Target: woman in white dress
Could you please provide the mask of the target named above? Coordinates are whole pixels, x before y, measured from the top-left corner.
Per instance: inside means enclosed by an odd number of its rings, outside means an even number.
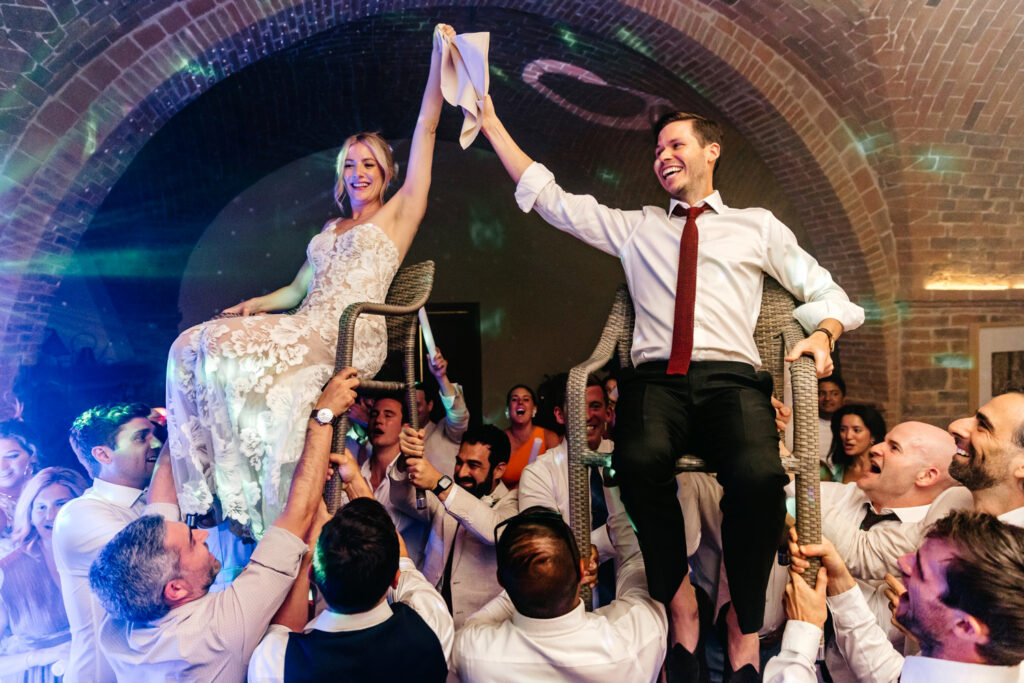
[[[393,197],[384,203],[384,193],[396,172],[389,145],[376,133],[361,133],[346,140],[338,157],[335,197],[343,211],[347,199],[350,210],[346,217],[329,221],[307,248],[307,260],[291,284],[224,310],[237,316],[205,322],[182,333],[171,347],[166,382],[170,453],[182,513],[206,513],[218,497],[223,517],[248,526],[257,539],[281,512],[303,443],[308,419],[323,385],[333,374],[339,316],[348,304],[361,301],[382,302],[397,269],[412,242],[426,208],[436,128],[442,104],[440,85],[441,44],[455,35],[451,26],[438,25],[434,32],[430,71],[411,145],[406,180]],[[373,377],[386,356],[386,329],[382,317],[361,317],[356,328],[353,363],[362,377]],[[302,302],[293,315],[265,314],[292,308]]]

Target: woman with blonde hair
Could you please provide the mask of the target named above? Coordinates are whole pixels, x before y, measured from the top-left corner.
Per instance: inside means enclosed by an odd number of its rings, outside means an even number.
[[[440,72],[442,44],[455,36],[452,27],[440,24],[435,30],[429,75],[411,145],[406,180],[387,202],[384,194],[397,171],[388,144],[376,133],[361,133],[346,140],[339,158],[335,197],[346,216],[329,221],[307,248],[308,259],[291,284],[224,310],[235,317],[210,321],[186,330],[171,347],[167,376],[168,441],[182,514],[207,512],[218,498],[222,515],[248,527],[257,538],[278,517],[286,500],[292,471],[301,452],[310,414],[323,385],[333,375],[339,316],[349,304],[362,301],[383,302],[395,272],[410,247],[426,209],[436,128],[441,109]],[[360,377],[371,378],[380,369],[386,354],[386,329],[382,317],[362,317],[357,324],[353,360]],[[299,306],[294,315],[266,314]]]
[[[70,632],[60,589],[60,579],[55,566],[51,543],[53,524],[58,512],[66,503],[82,494],[88,485],[81,475],[69,468],[49,467],[40,471],[25,486],[16,508],[12,536],[17,548],[0,561],[0,680],[51,681],[55,679],[50,665],[68,654],[70,643]]]
[[[26,423],[16,420],[0,422],[0,536],[6,536],[10,532],[18,500],[25,485],[33,475],[38,459],[37,450]],[[5,544],[0,541],[0,549]]]

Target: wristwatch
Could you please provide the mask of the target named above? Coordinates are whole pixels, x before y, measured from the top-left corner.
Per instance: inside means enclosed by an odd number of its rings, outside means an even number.
[[[433,491],[435,495],[440,496],[444,492],[448,490],[453,484],[453,480],[447,475],[443,475],[439,480]]]
[[[321,425],[328,425],[332,423],[335,417],[335,416],[332,410],[328,408],[323,408],[319,409],[314,409],[310,417]]]

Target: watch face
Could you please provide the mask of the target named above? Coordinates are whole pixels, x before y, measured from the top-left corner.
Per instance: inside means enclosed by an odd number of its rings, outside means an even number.
[[[315,419],[322,424],[326,424],[332,421],[334,417],[333,413],[329,408],[324,408],[317,411]]]

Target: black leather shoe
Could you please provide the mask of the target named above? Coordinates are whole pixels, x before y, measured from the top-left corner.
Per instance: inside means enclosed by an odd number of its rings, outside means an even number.
[[[729,671],[723,676],[723,681],[729,681],[729,683],[760,683],[762,680],[761,674],[751,664],[747,664],[736,671]]]
[[[697,655],[688,651],[680,643],[675,643],[669,653],[666,662],[666,677],[667,683],[696,683],[707,680],[708,675],[706,663]],[[703,654],[699,647],[698,653]]]

